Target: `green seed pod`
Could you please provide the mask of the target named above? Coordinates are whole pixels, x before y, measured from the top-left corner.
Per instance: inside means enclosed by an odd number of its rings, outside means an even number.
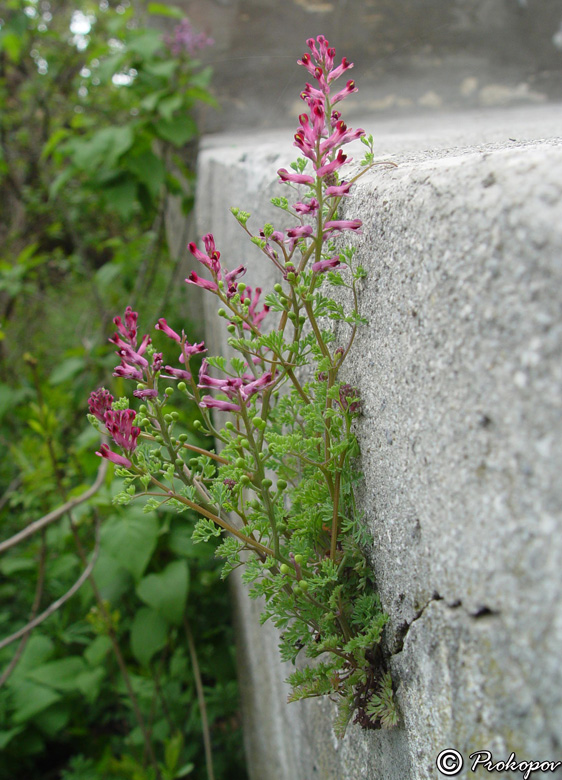
[[[177,458],[175,461],[175,463],[176,467],[181,468],[183,468],[184,462],[181,458]]]
[[[188,463],[189,467],[193,469],[194,468],[198,465],[198,462],[196,458],[191,458]]]
[[[180,434],[178,438],[179,438],[179,441],[183,443],[187,441],[188,437],[188,435],[184,433],[185,434]]]
[[[283,293],[283,289],[281,284],[278,283],[274,285],[274,291],[278,293],[278,294],[282,294]]]
[[[193,424],[193,426],[195,430],[199,430],[202,428],[202,424],[199,420],[195,420]]]
[[[173,421],[178,421],[179,419],[179,413],[174,411],[171,414]]]
[[[232,334],[236,333],[236,329],[235,325],[231,324],[227,326],[227,331]]]
[[[299,587],[301,591],[305,592],[308,591],[309,587],[308,581],[302,580],[299,582]]]
[[[277,489],[280,491],[284,491],[287,487],[287,483],[285,480],[281,479],[277,481]]]
[[[250,479],[249,478],[246,474],[243,474],[240,479],[240,483],[245,486],[249,484],[250,483]]]
[[[178,383],[177,387],[181,392],[185,392],[187,389],[186,383],[182,381]]]
[[[290,569],[288,565],[286,564],[282,564],[280,567],[280,572],[285,575],[289,574],[290,573]]]
[[[174,390],[172,387],[167,387],[164,392],[167,396],[171,396],[173,394]]]
[[[287,530],[287,524],[285,523],[278,523],[277,526],[277,530],[279,534],[284,534]]]
[[[295,563],[298,564],[302,564],[302,563],[304,559],[302,554],[298,554],[294,556]]]
[[[244,468],[246,464],[244,459],[242,458],[237,458],[235,462],[235,466],[238,468]]]
[[[240,441],[240,446],[246,449],[250,448],[249,447],[249,443],[248,439],[244,438],[243,437]]]
[[[167,423],[171,423],[173,418],[171,414],[165,414],[164,417],[165,422]]]
[[[227,316],[226,311],[224,308],[220,308],[217,313],[218,313],[218,316],[223,318]]]
[[[139,413],[144,414],[146,414],[148,410],[147,409],[146,404],[145,406],[144,404],[139,407]]]
[[[252,418],[252,423],[255,427],[260,428],[261,428],[263,421],[261,417],[257,416],[256,416]]]
[[[272,480],[267,478],[264,478],[261,483],[263,487],[267,489],[268,488],[272,486]]]
[[[245,283],[241,282],[239,284],[238,282],[237,289],[240,294],[242,294],[245,290],[247,285]]]

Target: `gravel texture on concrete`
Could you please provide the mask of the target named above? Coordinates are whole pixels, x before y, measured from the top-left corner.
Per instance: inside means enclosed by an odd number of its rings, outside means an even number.
[[[360,290],[360,308],[370,323],[359,332],[345,368],[345,378],[360,388],[364,409],[357,426],[364,480],[359,501],[374,539],[370,556],[389,623],[385,638],[402,724],[391,732],[364,732],[355,725],[339,743],[331,733],[331,702],[286,703],[285,669],[278,661],[275,632],[258,626],[257,609],[235,581],[240,664],[247,743],[252,780],[418,780],[441,777],[434,764],[439,751],[455,747],[466,760],[460,777],[471,777],[468,755],[477,750],[490,749],[496,762],[514,752],[519,760],[562,760],[562,358],[562,145],[559,106],[384,122],[376,134],[380,156],[398,163],[396,168],[377,167],[360,180],[344,209],[345,216],[364,220],[363,234],[351,237],[368,275]],[[250,244],[227,210],[234,204],[254,214],[249,224],[257,232],[266,220],[280,222],[268,199],[280,191],[274,172],[296,156],[289,137],[274,134],[211,137],[199,157],[198,232],[213,232],[227,267],[248,263],[248,284],[272,284],[274,276],[264,257]],[[212,354],[225,346],[224,321],[217,320],[215,299],[205,299],[207,338]],[[372,122],[357,123],[373,132]]]

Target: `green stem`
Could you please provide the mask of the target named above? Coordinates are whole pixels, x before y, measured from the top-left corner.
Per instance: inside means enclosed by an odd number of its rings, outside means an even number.
[[[187,640],[193,671],[198,702],[200,711],[207,773],[208,780],[214,780],[214,775],[212,754],[210,732],[201,674],[197,656],[196,649],[190,625],[185,615],[183,622]]]

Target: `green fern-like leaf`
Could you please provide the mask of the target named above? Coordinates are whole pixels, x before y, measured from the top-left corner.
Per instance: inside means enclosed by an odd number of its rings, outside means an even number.
[[[392,681],[390,673],[386,672],[383,676],[378,687],[378,692],[373,695],[365,710],[372,721],[379,720],[382,728],[390,728],[397,725],[399,719],[394,700],[392,686]]]

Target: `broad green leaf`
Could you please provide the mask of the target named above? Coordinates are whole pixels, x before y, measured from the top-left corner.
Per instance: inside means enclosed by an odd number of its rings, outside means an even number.
[[[76,679],[76,688],[86,699],[89,703],[93,703],[97,697],[100,691],[102,682],[106,673],[104,667],[98,667],[94,669],[89,669],[79,674]]]
[[[29,558],[15,557],[13,558],[6,558],[0,561],[0,571],[5,577],[10,577],[19,572],[33,570],[37,568],[37,562]]]
[[[165,766],[170,772],[174,772],[177,767],[183,746],[183,738],[182,734],[178,732],[171,737],[166,741],[164,754],[165,758]]]
[[[49,385],[54,386],[70,380],[85,369],[86,362],[83,357],[70,357],[57,366],[52,372],[49,378]]]
[[[158,135],[164,140],[168,141],[177,147],[182,147],[189,140],[197,135],[197,126],[194,119],[188,115],[184,115],[171,121],[162,118],[155,122],[155,129]]]
[[[180,625],[184,614],[188,591],[189,573],[187,563],[183,560],[171,562],[162,572],[155,574],[150,574],[142,580],[137,587],[137,593],[141,600],[158,611],[166,620],[175,625]]]
[[[180,8],[173,6],[168,6],[162,3],[149,3],[147,9],[149,14],[158,15],[181,19],[185,16],[185,12]]]
[[[97,173],[100,166],[112,167],[121,155],[125,153],[132,145],[134,140],[133,129],[131,125],[115,126],[103,128],[95,132],[89,139],[72,141],[68,146],[72,154],[72,158],[75,165],[86,172]]]
[[[12,681],[25,676],[26,672],[33,669],[49,659],[54,654],[54,645],[51,639],[45,636],[38,634],[32,634],[27,644],[20,660],[15,670],[9,679],[7,684],[10,685]]]
[[[15,711],[13,715],[13,722],[17,724],[25,722],[54,703],[61,699],[61,694],[50,688],[29,681],[17,680],[10,686],[12,695],[12,701],[15,707]]]
[[[108,600],[110,603],[114,603],[129,589],[131,582],[131,573],[121,564],[107,551],[102,549],[100,553],[93,572],[99,590],[103,598]]]
[[[129,51],[137,54],[144,59],[150,59],[156,52],[162,48],[163,44],[162,36],[161,32],[155,29],[151,30],[144,29],[142,32],[130,40],[127,47]]]
[[[136,581],[140,580],[156,546],[159,530],[158,522],[153,514],[144,514],[136,515],[131,507],[123,516],[114,516],[106,521],[102,530],[101,545],[119,564],[130,572]]]
[[[85,662],[81,657],[75,656],[70,656],[65,658],[50,662],[28,672],[26,677],[34,682],[43,684],[61,691],[71,691],[77,688],[76,678],[87,669]]]
[[[41,160],[49,157],[52,152],[64,139],[68,138],[72,134],[68,128],[59,128],[52,134],[43,147],[41,154]]]
[[[111,648],[111,641],[108,636],[102,635],[98,635],[84,652],[84,657],[88,664],[92,666],[96,666],[102,662]]]
[[[131,629],[131,649],[134,655],[141,664],[148,665],[151,659],[155,653],[164,648],[166,644],[168,636],[168,623],[156,610],[146,607],[142,607],[136,612]]]
[[[176,94],[162,99],[158,104],[158,112],[165,120],[172,121],[174,112],[180,108],[183,103],[182,95]]]
[[[6,731],[0,731],[0,751],[6,747],[13,737],[17,736],[23,730],[24,726],[19,726]]]
[[[70,707],[63,701],[54,704],[34,717],[34,724],[48,737],[53,738],[62,732],[68,723],[71,713]]]
[[[181,767],[174,776],[174,780],[180,780],[190,774],[194,770],[195,766],[193,763],[189,763]]]
[[[136,183],[131,177],[127,177],[114,184],[104,187],[103,192],[105,198],[110,208],[115,211],[118,215],[127,220],[133,215],[136,207],[136,198],[137,190]]]
[[[144,71],[151,75],[163,80],[170,81],[177,68],[177,61],[172,59],[161,62],[146,62],[144,66]]]
[[[166,171],[165,166],[161,159],[151,151],[148,151],[134,156],[128,156],[127,161],[127,166],[131,172],[135,174],[139,180],[145,184],[154,200],[158,197],[161,187],[164,182]]]

